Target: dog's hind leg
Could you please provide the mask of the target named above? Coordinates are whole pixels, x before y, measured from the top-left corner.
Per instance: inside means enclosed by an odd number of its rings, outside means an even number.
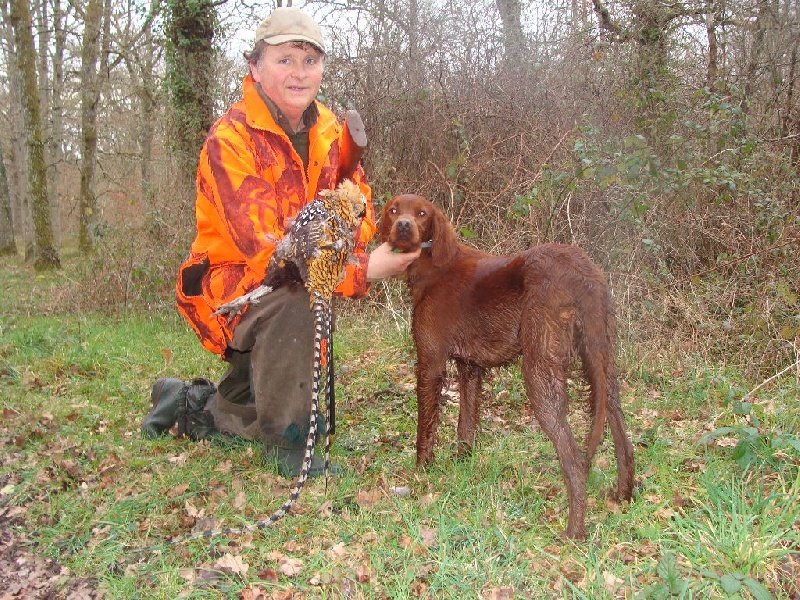
[[[537,365],[534,369],[524,365],[523,369],[526,387],[536,417],[541,427],[552,443],[557,453],[562,473],[566,482],[569,506],[568,521],[565,533],[567,537],[582,539],[586,538],[585,516],[586,506],[587,462],[568,424],[566,386],[563,372],[541,370]]]
[[[618,385],[615,374],[610,372],[608,380],[607,418],[613,439],[617,464],[617,499],[629,501],[632,496],[634,485],[634,476],[635,470],[632,444],[628,436],[620,403]]]
[[[568,423],[568,399],[566,385],[566,369],[569,363],[573,345],[573,328],[570,319],[559,319],[559,311],[544,306],[532,305],[527,308],[528,314],[523,316],[527,323],[522,328],[522,371],[527,393],[535,415],[542,429],[551,441],[556,451],[566,484],[569,504],[568,522],[565,535],[572,538],[586,539],[585,515],[587,499],[586,490],[588,474],[588,464],[585,456],[578,444]]]
[[[457,431],[458,441],[458,455],[468,455],[472,450],[477,434],[482,392],[482,383],[484,372],[483,368],[457,361],[457,367],[459,378],[459,414]]]

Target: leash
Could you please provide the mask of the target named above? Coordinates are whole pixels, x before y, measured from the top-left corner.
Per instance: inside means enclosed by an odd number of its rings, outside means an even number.
[[[335,435],[335,388],[334,383],[335,377],[334,373],[333,352],[333,332],[329,330],[327,349],[327,363],[328,375],[327,393],[328,413],[327,431],[330,436]]]

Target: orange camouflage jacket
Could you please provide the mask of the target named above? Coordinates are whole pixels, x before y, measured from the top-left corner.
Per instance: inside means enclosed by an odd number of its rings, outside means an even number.
[[[272,253],[290,220],[322,190],[335,188],[342,128],[335,115],[326,107],[317,101],[319,117],[309,132],[309,156],[307,172],[284,130],[277,124],[258,92],[255,81],[248,75],[243,82],[243,98],[233,105],[212,127],[201,151],[198,167],[196,209],[197,233],[188,257],[179,270],[176,287],[178,309],[193,328],[205,348],[224,357],[240,316],[228,323],[226,317],[211,314],[220,306],[255,288],[262,283]],[[365,247],[375,232],[375,219],[370,190],[360,166],[353,178],[366,196],[368,208],[357,237],[355,264],[348,265],[346,277],[336,291],[339,295],[359,297],[367,293]]]

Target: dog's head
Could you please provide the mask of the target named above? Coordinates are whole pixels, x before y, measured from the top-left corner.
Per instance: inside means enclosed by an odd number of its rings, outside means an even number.
[[[381,241],[390,243],[399,252],[412,252],[420,248],[429,247],[435,263],[442,264],[450,259],[457,246],[457,239],[450,223],[445,214],[424,197],[413,194],[404,194],[391,198],[383,207],[380,219],[379,234]]]
[[[383,207],[380,220],[380,241],[388,242],[397,250],[401,252],[412,252],[420,248],[423,243],[429,241],[429,225],[434,209],[433,205],[424,197],[412,194],[404,194],[392,198]]]

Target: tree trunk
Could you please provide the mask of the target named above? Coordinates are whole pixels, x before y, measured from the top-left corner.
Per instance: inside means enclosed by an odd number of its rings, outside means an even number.
[[[794,165],[796,168],[800,167],[800,110],[795,109],[795,94],[797,73],[798,57],[798,48],[795,44],[791,52],[789,68],[788,85],[786,96],[785,114],[781,126],[781,135],[789,140],[790,156],[790,164]]]
[[[22,81],[22,96],[24,107],[26,132],[28,151],[28,179],[35,238],[34,266],[38,269],[60,268],[60,260],[55,246],[47,190],[47,178],[36,71],[36,61],[31,26],[31,14],[26,0],[11,0],[9,19],[13,28],[19,68]]]
[[[708,48],[708,63],[706,73],[706,84],[709,90],[713,91],[717,88],[718,72],[718,45],[717,32],[716,13],[713,0],[708,0],[707,4],[706,23],[706,28]]]
[[[10,198],[12,221],[16,227],[15,237],[21,241],[25,261],[33,261],[34,245],[30,214],[30,204],[27,192],[27,154],[23,122],[24,116],[19,77],[9,77],[8,82],[8,95],[10,100],[8,108],[8,139],[6,169]],[[11,25],[7,2],[3,1],[0,4],[0,13],[2,20],[3,49],[9,73],[19,73],[19,68],[14,43],[14,34]]]
[[[97,87],[97,66],[103,5],[102,0],[88,0],[85,13],[84,33],[81,52],[82,64],[81,109],[82,141],[82,159],[80,168],[79,227],[78,245],[81,253],[87,254],[93,251],[95,229],[97,222],[97,202],[95,192],[95,175],[97,144],[97,106],[99,94]]]
[[[745,72],[744,94],[745,98],[742,107],[743,112],[749,112],[750,103],[748,102],[754,94],[759,76],[759,68],[765,43],[766,29],[771,20],[771,16],[769,4],[764,1],[760,6],[755,22],[755,30],[753,34],[753,40]]]
[[[64,137],[64,54],[66,42],[66,33],[63,8],[60,0],[53,0],[54,51],[52,61],[52,86],[51,123],[52,139],[49,145],[50,162],[48,173],[48,189],[50,193],[50,201],[53,208],[53,223],[56,240],[60,248],[61,228],[60,183],[59,168],[64,158],[62,148],[62,144]]]
[[[14,232],[9,189],[5,165],[4,153],[1,141],[0,143],[0,256],[11,255],[16,255],[17,250]]]
[[[148,207],[153,205],[154,193],[151,170],[152,162],[152,145],[155,133],[153,120],[148,117],[156,110],[156,104],[153,98],[153,91],[155,84],[152,77],[152,73],[143,71],[143,79],[137,91],[140,103],[139,111],[141,115],[139,136],[140,156],[140,168],[142,205]]]
[[[61,142],[60,132],[55,131],[55,116],[52,112],[57,84],[55,78],[55,73],[51,74],[50,67],[49,54],[52,41],[49,32],[58,27],[55,19],[60,8],[55,0],[53,20],[51,25],[48,11],[49,1],[43,1],[31,3],[35,11],[35,19],[38,24],[38,32],[37,36],[38,46],[37,60],[41,118],[43,129],[42,133],[44,142],[45,161],[47,166],[47,188],[55,246],[59,247],[60,230],[59,225],[58,190],[58,161],[56,154]]]
[[[504,59],[507,64],[518,64],[525,59],[527,52],[526,46],[527,46],[521,23],[521,4],[520,0],[496,0],[496,4],[500,17],[502,25],[502,32],[504,47]]]
[[[175,156],[178,170],[177,200],[185,207],[185,212],[189,213],[192,209],[196,195],[195,182],[199,154],[209,128],[213,124],[214,112],[212,85],[213,44],[216,19],[213,3],[207,0],[188,2],[180,0],[170,0],[167,4],[165,23],[168,42],[167,49],[167,85],[172,100],[173,116],[172,152]]]

